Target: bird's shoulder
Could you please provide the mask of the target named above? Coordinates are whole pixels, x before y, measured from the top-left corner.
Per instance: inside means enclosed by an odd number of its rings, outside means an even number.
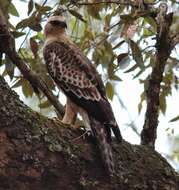
[[[49,54],[58,56],[59,60],[61,57],[61,62],[63,56],[64,62],[67,60],[71,60],[71,67],[73,64],[73,68],[77,71],[77,69],[80,73],[84,73],[87,78],[97,87],[101,94],[102,96],[102,93],[105,97],[105,90],[101,77],[97,71],[95,67],[92,63],[84,54],[78,46],[74,43],[70,41],[66,42],[67,41],[53,41],[45,46],[44,51],[44,58],[45,56],[49,57]],[[65,60],[64,58],[65,56]]]
[[[89,59],[87,58],[78,46],[74,43],[70,41],[66,42],[67,41],[61,41],[58,40],[54,41],[45,45],[43,52],[44,54],[44,58],[47,59],[50,57],[56,55],[60,60],[63,56],[63,60],[65,61],[64,57],[66,57],[66,61],[68,59],[70,59],[74,66],[78,67],[78,69],[84,72],[88,75],[97,76],[99,75],[96,69]]]

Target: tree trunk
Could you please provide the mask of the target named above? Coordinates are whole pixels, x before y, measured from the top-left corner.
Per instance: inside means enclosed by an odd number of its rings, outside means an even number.
[[[179,176],[171,167],[162,156],[150,148],[145,146],[134,145],[124,142],[122,144],[112,143],[116,167],[116,177],[109,179],[104,170],[99,153],[91,136],[83,138],[84,130],[76,129],[63,125],[60,121],[49,119],[33,111],[21,102],[17,94],[10,89],[2,77],[0,77],[0,154],[0,190],[92,190],[110,190],[114,189],[119,190],[179,190]]]

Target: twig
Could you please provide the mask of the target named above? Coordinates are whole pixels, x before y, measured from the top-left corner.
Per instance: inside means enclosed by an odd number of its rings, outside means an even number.
[[[81,5],[87,5],[88,6],[102,4],[114,4],[127,5],[134,6],[132,2],[128,1],[125,2],[120,0],[115,0],[117,1],[113,0],[114,1],[110,0],[106,0],[108,1],[104,1],[90,2],[79,2],[76,4]]]
[[[110,35],[109,32],[110,30],[119,25],[120,21],[118,21],[118,22],[108,27],[106,30],[108,33],[107,35],[102,38],[99,42],[94,43],[92,47],[96,47],[95,48],[101,44],[106,40],[113,34],[111,33]],[[96,36],[97,39],[99,36]]]
[[[42,3],[42,7],[46,4],[48,0],[44,0],[43,5]]]
[[[121,20],[116,23],[112,25],[107,28],[107,31],[109,31],[120,24],[121,22]]]
[[[31,29],[30,28],[26,35],[19,48],[18,52],[19,52],[27,39],[30,33]]]
[[[90,133],[90,131],[86,130],[83,134],[71,140],[71,142],[74,142],[80,139],[85,137],[86,134]]]
[[[131,129],[135,132],[138,137],[140,137],[140,133],[138,132],[137,127],[134,120],[132,119],[131,115],[128,110],[127,108],[120,97],[119,94],[116,93],[116,95],[118,99],[118,100],[122,107],[127,113],[130,121],[130,125]]]
[[[154,48],[156,46],[153,45],[149,45],[151,46],[148,46],[141,50],[142,53],[146,51],[146,50],[150,48]]]

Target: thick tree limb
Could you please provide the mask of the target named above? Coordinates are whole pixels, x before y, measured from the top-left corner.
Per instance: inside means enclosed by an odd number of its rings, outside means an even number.
[[[24,61],[20,58],[15,49],[15,43],[14,39],[10,33],[6,23],[2,12],[0,8],[0,51],[1,53],[5,53],[17,67],[21,72],[25,79],[27,79],[30,83],[30,84],[36,88],[40,89],[46,96],[51,103],[56,109],[59,115],[62,116],[64,115],[64,109],[63,107],[58,100],[49,89],[47,85],[44,80],[30,69]]]
[[[153,67],[151,75],[149,78],[148,83],[148,87],[146,91],[147,101],[147,108],[145,116],[145,121],[141,135],[141,144],[150,146],[154,148],[155,144],[156,136],[156,132],[158,124],[159,106],[159,102],[160,90],[161,88],[160,83],[162,82],[164,70],[166,63],[166,62],[170,55],[172,49],[171,42],[170,34],[169,32],[172,21],[173,13],[169,13],[168,15],[162,13],[160,14],[159,12],[158,25],[158,30],[156,48],[155,63]]]
[[[115,178],[109,179],[105,173],[100,157],[95,145],[91,137],[85,138],[78,138],[85,132],[78,129],[71,128],[53,120],[48,119],[33,111],[21,102],[16,94],[6,84],[2,77],[0,77],[0,116],[1,120],[0,125],[0,190],[22,190],[26,189],[31,190],[80,190],[120,190],[162,190],[166,189],[179,190],[179,177],[167,162],[156,152],[150,148],[145,146],[130,145],[129,143],[125,142],[118,144],[112,141],[113,152],[115,160],[116,172]]]

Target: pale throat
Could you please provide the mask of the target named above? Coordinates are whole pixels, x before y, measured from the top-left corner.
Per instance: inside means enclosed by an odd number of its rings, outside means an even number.
[[[54,31],[45,33],[45,38],[46,38],[45,42],[46,44],[54,41],[64,41],[64,42],[68,41],[68,38],[65,30],[61,30],[59,31]]]

